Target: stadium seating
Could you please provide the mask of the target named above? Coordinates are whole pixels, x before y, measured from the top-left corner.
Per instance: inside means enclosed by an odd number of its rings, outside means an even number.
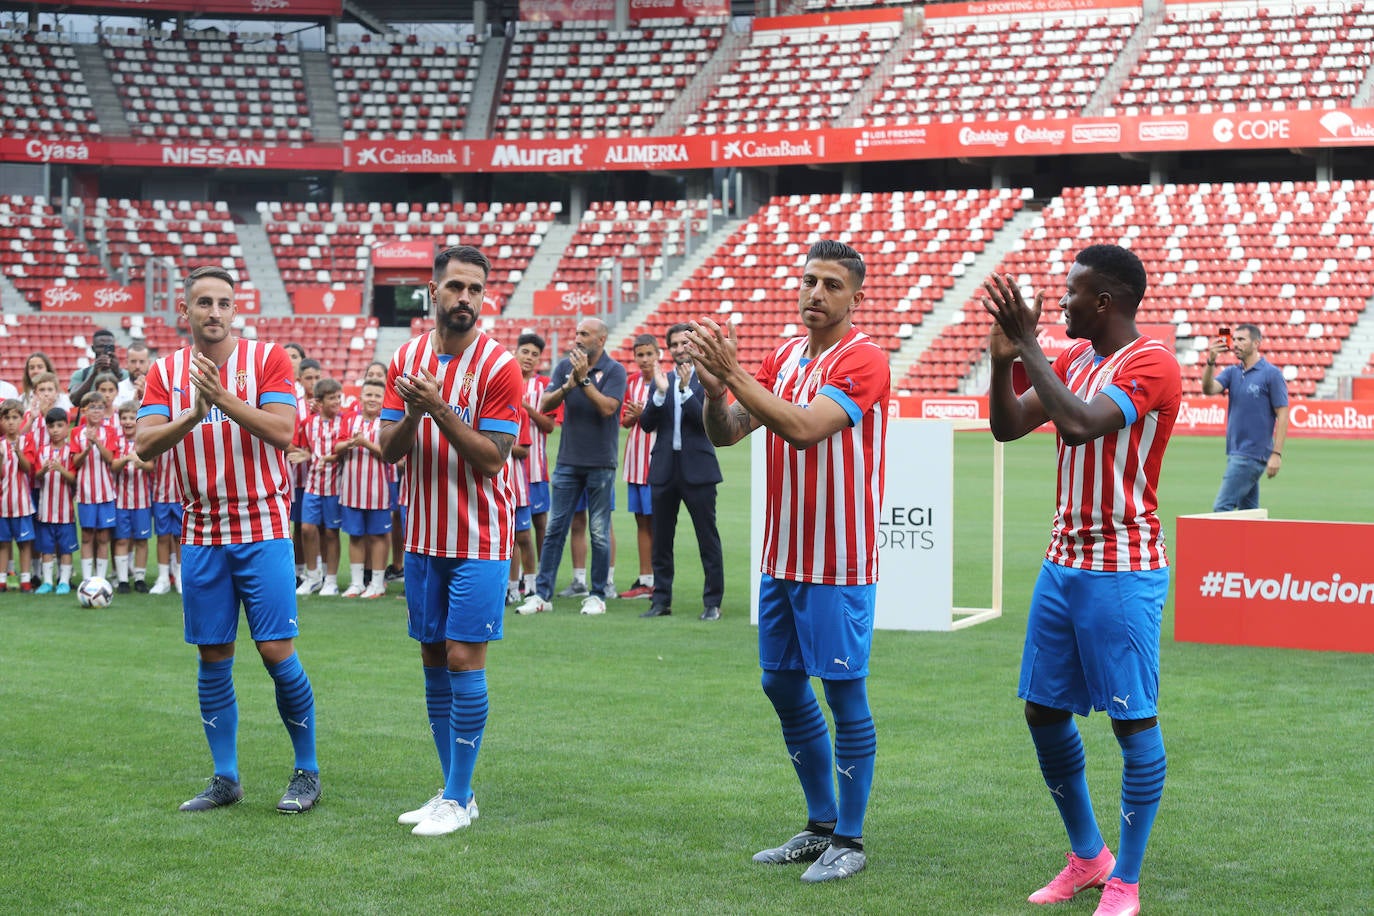
[[[89,342],[97,326],[90,316],[25,314],[6,313],[0,320],[0,378],[22,389],[23,372],[28,358],[35,351],[44,353],[53,361],[62,392],[66,390],[71,374],[81,367],[89,364]]]
[[[301,344],[309,357],[320,361],[327,374],[347,384],[360,380],[367,366],[375,357],[378,321],[372,316],[299,316],[271,317],[263,316],[255,319],[245,319],[241,333],[245,336],[282,344],[293,342]]]
[[[895,42],[898,32],[898,23],[866,24],[803,31],[755,30],[749,46],[743,49],[728,73],[723,75],[697,110],[688,116],[683,131],[688,134],[708,133],[736,133],[811,129],[834,122]]]
[[[492,261],[493,271],[487,291],[487,304],[502,309],[554,218],[561,212],[561,203],[480,204],[398,203],[258,203],[258,208],[288,291],[305,286],[328,286],[335,289],[358,288],[364,283],[373,247],[387,242],[432,238],[437,246],[464,243],[480,246]]]
[[[886,350],[897,350],[987,241],[1022,204],[1022,192],[1007,190],[955,191],[793,196],[774,198],[724,243],[645,323],[623,338],[616,358],[629,361],[634,333],[652,333],[661,340],[670,324],[711,314],[736,325],[741,361],[754,366],[782,340],[798,334],[800,269],[810,243],[818,238],[836,238],[854,244],[864,256],[868,272],[865,301],[856,316],[856,324]]]
[[[127,266],[129,283],[142,282],[149,258],[171,258],[177,265],[220,266],[232,271],[241,284],[252,285],[230,211],[223,202],[153,201],[98,198],[85,205],[94,238],[103,242],[111,267]]]
[[[516,32],[496,112],[495,135],[507,137],[558,138],[595,134],[601,136],[645,135],[716,50],[724,33],[725,20],[704,18],[693,20],[656,20],[625,31],[611,31],[603,24],[575,25],[521,22]]]
[[[79,64],[71,47],[57,32],[0,32],[0,78],[5,88],[0,100],[0,136],[39,136],[47,139],[94,138],[100,136],[101,128],[93,114],[92,103]]]
[[[584,215],[554,274],[552,287],[562,290],[590,290],[596,288],[600,271],[608,261],[619,261],[622,269],[622,302],[639,302],[641,281],[654,282],[661,279],[666,258],[684,255],[685,249],[684,225],[690,208],[693,234],[708,233],[707,201],[683,202],[617,201],[593,203]],[[641,260],[646,276],[640,277]]]
[[[1331,108],[1349,104],[1374,59],[1374,13],[1359,3],[1320,6],[1227,4],[1220,6],[1170,5],[1166,17],[1152,33],[1140,61],[1106,113],[1128,115],[1294,108]]]
[[[925,30],[894,70],[857,124],[873,126],[956,122],[962,120],[1027,120],[1079,116],[1140,21],[1140,8],[1093,12],[1067,21],[1054,20],[998,22],[984,16],[975,22],[966,18],[930,19]]]
[[[1265,357],[1284,369],[1292,393],[1311,396],[1374,290],[1371,242],[1374,237],[1373,181],[1275,182],[1072,188],[1055,198],[995,271],[1018,276],[1024,286],[1047,292],[1044,322],[1057,321],[1063,278],[1077,250],[1095,241],[1127,245],[1140,256],[1152,281],[1137,321],[1175,325],[1186,393],[1199,393],[1204,349],[1219,327],[1250,321],[1262,327]],[[963,306],[960,320],[946,328],[897,387],[912,393],[950,393],[984,352],[990,320],[976,299]]]
[[[107,273],[80,238],[76,237],[63,223],[60,211],[43,198],[15,196],[0,196],[0,267],[33,308],[40,307],[42,288],[71,282],[108,280]]]
[[[420,42],[415,35],[371,41],[371,35],[364,35],[360,42],[346,46],[330,46],[338,104],[344,139],[435,140],[455,138],[462,135],[481,49],[470,36],[461,42],[446,44]]]
[[[312,141],[313,133],[300,56],[278,36],[240,39],[235,33],[184,34],[127,32],[102,34],[102,46],[114,84],[136,137],[211,143],[233,140],[244,143],[284,143]]]

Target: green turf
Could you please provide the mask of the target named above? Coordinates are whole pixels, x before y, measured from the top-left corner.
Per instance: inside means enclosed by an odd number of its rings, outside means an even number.
[[[483,815],[470,829],[435,841],[415,838],[393,820],[434,793],[440,779],[425,720],[417,652],[405,635],[403,601],[302,600],[300,650],[317,696],[324,797],[318,811],[288,819],[273,811],[291,762],[268,678],[247,644],[236,671],[245,803],[227,811],[185,816],[175,806],[201,789],[210,767],[196,707],[194,652],[181,642],[178,597],[118,596],[109,611],[82,611],[73,597],[0,595],[0,912],[182,912],[779,913],[819,912],[1027,914],[1025,895],[1060,867],[1066,840],[1039,776],[1014,693],[1026,598],[1045,545],[1052,501],[1052,439],[1035,435],[1007,448],[1007,608],[1004,618],[956,633],[879,633],[869,683],[881,750],[867,828],[870,871],[834,886],[803,887],[796,868],[753,867],[748,856],[802,826],[800,794],[758,680],[753,629],[748,624],[747,449],[726,450],[719,513],[728,556],[725,618],[707,625],[690,614],[640,621],[646,602],[613,601],[605,618],[581,618],[575,601],[557,601],[555,614],[509,618],[490,659],[491,717],[475,782]],[[1146,913],[1368,913],[1369,777],[1374,765],[1366,728],[1374,671],[1368,656],[1174,644],[1171,619],[1164,626],[1162,714],[1171,772],[1141,884]],[[1293,440],[1280,478],[1264,485],[1264,501],[1274,516],[1367,520],[1366,443]],[[986,602],[989,447],[985,435],[961,434],[957,441],[956,602]],[[1178,437],[1171,447],[1161,494],[1167,516],[1208,510],[1224,464],[1218,439]],[[1108,839],[1115,843],[1119,754],[1104,718],[1083,723],[1096,804]],[[677,604],[689,610],[701,581],[684,512]],[[634,576],[630,527],[621,512],[619,579],[623,588]],[[1090,894],[1055,913],[1091,913]]]

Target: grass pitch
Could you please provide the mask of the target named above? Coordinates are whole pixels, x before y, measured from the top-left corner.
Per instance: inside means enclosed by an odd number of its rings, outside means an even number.
[[[394,818],[432,795],[441,781],[424,714],[417,648],[406,638],[402,600],[303,599],[299,648],[316,693],[324,796],[316,812],[285,818],[274,811],[292,762],[267,675],[244,636],[236,671],[245,802],[228,810],[186,816],[176,806],[202,788],[211,766],[197,714],[194,651],[181,642],[179,597],[119,596],[108,611],[81,611],[73,597],[0,596],[0,912],[263,913],[788,913],[811,912],[1033,914],[1024,897],[1062,866],[1063,831],[1039,776],[1014,692],[1027,596],[1047,540],[1053,500],[1053,440],[1035,435],[1007,448],[1006,609],[1003,618],[957,633],[878,633],[869,688],[881,746],[866,832],[870,870],[835,886],[803,887],[799,868],[754,867],[748,856],[801,828],[805,810],[771,710],[758,687],[754,629],[748,624],[747,448],[724,449],[720,517],[728,570],[723,621],[703,624],[692,611],[701,583],[689,521],[683,513],[675,617],[640,621],[646,601],[614,601],[604,618],[581,618],[574,600],[557,600],[555,614],[506,618],[505,639],[490,651],[491,716],[475,781],[482,817],[469,829],[439,840],[414,838]],[[1369,777],[1374,761],[1367,736],[1374,667],[1365,655],[1174,644],[1170,608],[1164,625],[1162,715],[1171,773],[1142,878],[1142,907],[1153,914],[1368,912]],[[1275,517],[1368,521],[1367,442],[1289,441],[1281,476],[1263,485],[1263,502]],[[956,604],[984,605],[988,597],[988,438],[964,433],[956,439]],[[1208,510],[1225,461],[1219,439],[1176,437],[1167,456],[1161,499],[1171,535],[1174,515]],[[1104,716],[1081,722],[1103,834],[1115,846],[1120,757]],[[619,512],[621,587],[634,577],[632,526]],[[1054,912],[1091,913],[1095,892]]]

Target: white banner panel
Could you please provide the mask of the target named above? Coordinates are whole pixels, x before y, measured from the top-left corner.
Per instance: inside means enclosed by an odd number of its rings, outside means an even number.
[[[890,419],[887,432],[886,457],[886,490],[880,528],[879,578],[875,624],[876,629],[951,631],[953,622],[953,424],[947,421]],[[751,622],[758,623],[758,570],[761,563],[766,481],[763,431],[751,436]]]

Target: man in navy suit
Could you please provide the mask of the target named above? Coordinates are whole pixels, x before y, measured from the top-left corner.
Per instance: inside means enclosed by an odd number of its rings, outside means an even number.
[[[652,565],[655,578],[650,608],[641,617],[670,616],[674,573],[674,541],[680,504],[685,504],[694,524],[705,578],[701,620],[719,620],[724,584],[722,549],[716,522],[716,486],[722,478],[714,447],[705,433],[703,422],[704,390],[693,369],[687,341],[688,324],[682,323],[670,326],[665,339],[675,367],[671,373],[655,370],[654,386],[638,422],[644,430],[658,433],[652,449],[648,480],[651,487],[653,515]]]

